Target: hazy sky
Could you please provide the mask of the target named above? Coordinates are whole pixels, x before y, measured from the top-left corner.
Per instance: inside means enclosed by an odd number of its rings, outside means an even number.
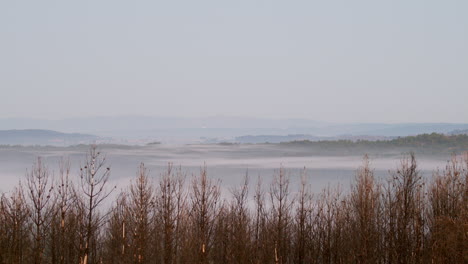
[[[303,118],[326,121],[369,122],[468,122],[468,1],[413,0],[365,1],[312,1],[201,0],[179,1],[83,1],[42,1],[0,0],[0,118],[16,117],[60,118],[111,115],[200,116],[226,115],[241,116]]]

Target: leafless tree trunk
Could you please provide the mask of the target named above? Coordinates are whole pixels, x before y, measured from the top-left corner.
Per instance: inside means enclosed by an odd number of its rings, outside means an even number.
[[[183,221],[186,208],[186,204],[184,192],[184,183],[185,177],[183,176],[180,168],[175,171],[171,163],[169,163],[167,167],[167,171],[162,175],[159,183],[158,196],[156,200],[157,215],[159,220],[156,223],[161,235],[161,241],[162,245],[160,250],[162,259],[161,263],[169,264],[176,263],[179,258],[179,254],[182,237]]]
[[[253,259],[255,260],[252,262],[257,264],[271,262],[273,259],[269,245],[268,244],[267,216],[265,201],[265,194],[260,176],[259,175],[257,182],[254,198],[255,211],[253,227],[253,232],[254,236],[253,240],[254,246]]]
[[[250,214],[247,206],[249,187],[249,179],[246,173],[241,187],[232,191],[233,199],[230,209],[230,220],[228,220],[229,230],[227,231],[227,235],[232,234],[229,238],[232,245],[230,249],[230,255],[229,259],[234,263],[248,263],[252,259],[251,236]]]
[[[358,263],[377,263],[379,259],[379,251],[381,224],[379,220],[381,219],[381,207],[379,186],[375,183],[373,170],[370,167],[370,163],[367,154],[364,158],[363,165],[357,171],[354,185],[351,188],[350,202],[351,218],[350,228],[351,234],[349,238],[354,241],[351,245],[353,253],[353,262]]]
[[[412,153],[409,158],[403,159],[400,166],[395,173],[393,173],[392,178],[387,187],[385,200],[386,220],[386,250],[388,254],[387,261],[394,263],[421,263],[422,261],[424,227],[423,210],[424,199],[423,195],[423,183],[417,167],[416,159]]]
[[[468,153],[465,153],[464,158],[459,159],[454,155],[442,173],[437,172],[429,189],[429,200],[430,210],[428,214],[429,224],[431,233],[430,242],[430,249],[432,252],[431,262],[435,263],[464,263],[468,262],[468,184]]]
[[[98,259],[94,254],[96,250],[96,240],[98,237],[98,232],[104,220],[104,216],[100,216],[97,211],[99,206],[111,193],[115,188],[115,187],[111,190],[106,189],[110,174],[110,168],[105,166],[105,158],[97,151],[96,146],[93,145],[89,151],[85,165],[80,170],[80,183],[79,187],[82,194],[82,205],[84,209],[85,219],[84,248],[81,263],[86,264],[90,263],[92,264],[97,263]]]
[[[294,235],[295,233],[295,240],[294,244],[295,252],[294,263],[311,263],[312,259],[307,249],[307,245],[310,244],[311,226],[310,220],[313,208],[312,199],[312,195],[310,192],[306,177],[306,173],[305,168],[301,173],[301,183],[299,192],[296,199],[297,204],[294,227],[295,225]]]
[[[22,264],[31,263],[32,259],[28,258],[31,247],[30,227],[31,227],[29,220],[30,211],[26,203],[23,191],[19,186],[12,191],[10,198],[5,195],[1,195],[0,206],[1,213],[0,216],[2,232],[1,252],[0,252],[2,263]]]
[[[221,207],[220,202],[220,191],[218,183],[213,183],[207,176],[207,170],[206,166],[201,169],[199,177],[193,179],[192,183],[191,204],[191,223],[193,231],[192,234],[193,263],[197,263],[204,264],[209,263],[209,259],[213,243],[214,228],[216,219]]]
[[[78,231],[74,222],[72,211],[73,211],[75,204],[75,200],[72,183],[70,177],[70,162],[62,160],[60,166],[59,176],[55,185],[55,199],[54,203],[55,205],[51,228],[50,227],[51,247],[51,262],[63,264],[72,262],[75,260],[71,257],[76,250],[73,241],[77,235]]]
[[[129,227],[129,218],[127,197],[127,193],[122,193],[117,197],[116,204],[111,209],[108,221],[105,243],[104,259],[104,263],[115,264],[119,264],[132,263],[134,259],[134,254],[128,249],[131,245],[129,238],[131,231]]]
[[[150,233],[154,218],[154,210],[155,200],[153,187],[148,176],[148,171],[142,162],[139,168],[136,180],[130,187],[128,201],[128,206],[127,208],[129,216],[128,228],[130,229],[130,242],[133,258],[133,263],[149,263],[152,253],[149,247],[150,243]]]
[[[36,264],[40,264],[44,262],[48,262],[51,260],[46,260],[44,255],[46,248],[47,232],[50,226],[53,214],[54,199],[53,194],[53,186],[49,172],[43,163],[41,158],[38,158],[31,171],[26,174],[26,180],[30,205],[32,227],[31,231],[34,239],[33,258],[33,262]]]
[[[290,228],[291,224],[291,217],[290,215],[293,203],[289,198],[289,178],[286,174],[284,168],[280,168],[270,187],[271,214],[269,220],[273,237],[274,251],[270,253],[274,256],[274,262],[278,264],[289,263],[290,241],[290,236],[291,232]]]

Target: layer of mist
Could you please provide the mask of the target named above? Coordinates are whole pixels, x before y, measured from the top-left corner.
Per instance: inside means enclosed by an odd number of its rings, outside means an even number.
[[[157,178],[166,168],[168,163],[181,168],[188,178],[199,173],[201,168],[206,165],[209,177],[220,180],[222,189],[228,190],[239,185],[245,175],[249,174],[251,185],[256,184],[258,177],[265,183],[270,183],[277,170],[281,167],[285,168],[291,180],[291,186],[294,190],[301,177],[301,172],[305,167],[307,180],[311,183],[313,191],[319,191],[328,185],[340,184],[346,189],[355,175],[355,171],[362,164],[363,153],[357,153],[353,155],[321,155],[315,151],[291,146],[265,144],[261,145],[171,145],[135,146],[114,146],[104,145],[97,148],[106,155],[106,163],[111,169],[111,181],[118,186],[127,185],[135,176],[137,169],[142,162],[149,168],[151,177]],[[72,147],[0,147],[0,192],[5,192],[13,188],[32,165],[37,157],[41,157],[50,170],[57,172],[62,159],[70,161],[73,175],[78,175],[79,168],[83,163],[89,147],[84,145]],[[406,153],[390,152],[370,155],[371,167],[375,169],[376,176],[383,178],[389,176],[389,170],[395,170]],[[437,156],[417,155],[419,168],[425,177],[431,177],[434,170],[444,168],[446,163],[450,156]]]

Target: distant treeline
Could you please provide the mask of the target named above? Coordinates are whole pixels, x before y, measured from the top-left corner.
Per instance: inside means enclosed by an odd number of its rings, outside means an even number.
[[[77,174],[71,172],[69,163],[63,162],[60,170],[55,176],[39,158],[16,189],[2,195],[0,205],[0,263],[77,263],[84,264],[113,263],[351,263],[468,263],[468,155],[453,157],[444,170],[435,172],[432,179],[426,180],[421,177],[414,154],[402,159],[400,166],[390,173],[387,179],[378,181],[366,156],[357,172],[349,193],[330,187],[317,194],[311,192],[304,173],[302,183],[297,190],[290,190],[288,173],[283,169],[278,170],[272,182],[263,184],[260,179],[252,185],[247,175],[241,185],[225,198],[221,195],[219,182],[208,177],[206,168],[201,168],[199,175],[187,178],[180,168],[174,168],[171,164],[155,183],[142,163],[128,188],[117,194],[114,186],[108,186],[111,168],[106,167],[104,156],[93,147],[88,152],[87,161]],[[430,135],[415,138],[433,138],[437,136]],[[116,197],[114,201],[109,201],[110,197]]]
[[[280,144],[294,146],[317,147],[330,150],[337,149],[388,149],[401,149],[410,150],[427,154],[458,153],[468,150],[468,134],[449,135],[433,133],[431,134],[423,134],[415,136],[400,137],[390,140],[378,140],[374,141],[364,140],[359,140],[355,141],[347,140],[317,141],[296,141],[280,143]]]

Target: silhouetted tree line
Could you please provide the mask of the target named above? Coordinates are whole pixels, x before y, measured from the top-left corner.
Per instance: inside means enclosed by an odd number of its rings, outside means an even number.
[[[357,150],[366,152],[386,150],[394,148],[397,149],[411,149],[418,152],[429,154],[441,154],[459,152],[468,149],[468,134],[447,135],[436,133],[429,134],[423,134],[412,136],[400,137],[388,140],[358,140],[354,141],[350,140],[328,140],[314,141],[304,140],[279,143],[285,145],[315,147],[320,148],[325,151],[338,150],[352,150],[352,153],[356,153]]]
[[[318,194],[311,193],[304,170],[299,190],[290,190],[288,172],[281,168],[269,185],[264,185],[259,178],[253,185],[246,174],[242,184],[225,199],[221,194],[219,182],[208,177],[206,167],[202,167],[198,175],[188,178],[181,169],[170,165],[156,182],[149,175],[147,169],[142,163],[129,187],[114,195],[115,201],[105,201],[116,187],[108,186],[110,168],[106,167],[103,155],[92,146],[77,176],[71,173],[69,163],[62,161],[59,173],[54,177],[39,157],[17,188],[1,195],[0,206],[0,263],[78,263],[82,264],[113,263],[381,263],[468,263],[468,154],[451,158],[444,170],[435,171],[432,179],[425,181],[420,174],[414,154],[402,159],[401,164],[384,180],[377,180],[366,156],[349,191],[344,192],[338,187],[328,187]]]

